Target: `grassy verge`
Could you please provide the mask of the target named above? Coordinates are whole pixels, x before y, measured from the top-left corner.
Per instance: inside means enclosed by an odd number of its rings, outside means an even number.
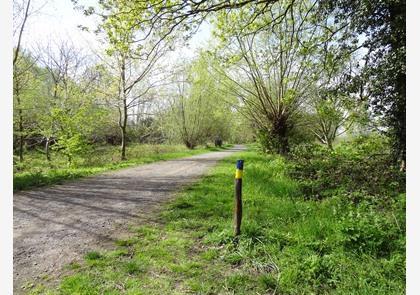
[[[149,163],[162,160],[168,160],[227,148],[232,145],[226,145],[222,148],[208,147],[201,147],[191,150],[181,145],[130,145],[127,149],[127,161],[119,161],[119,147],[105,146],[97,147],[90,152],[76,158],[72,166],[69,167],[64,157],[58,153],[52,153],[52,161],[48,162],[45,158],[43,152],[34,151],[26,155],[24,163],[15,165],[13,182],[15,191],[23,190],[48,185],[61,183],[66,180],[74,179],[91,175],[106,171],[129,167],[141,164]]]
[[[248,151],[224,160],[201,181],[183,191],[153,223],[133,228],[130,239],[118,241],[113,251],[87,253],[84,263],[69,265],[69,272],[56,289],[48,289],[39,284],[31,294],[405,294],[405,272],[404,199],[404,194],[387,207],[377,208],[363,204],[351,205],[344,198],[337,196],[320,201],[306,200],[300,194],[296,183],[283,175],[285,164],[281,158],[261,155]],[[232,233],[233,186],[234,163],[237,158],[245,159],[243,197],[244,207],[243,226],[239,244],[235,244]]]

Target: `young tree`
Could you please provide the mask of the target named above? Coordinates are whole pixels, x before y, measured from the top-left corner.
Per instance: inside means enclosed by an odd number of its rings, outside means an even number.
[[[338,90],[315,89],[310,100],[311,107],[314,112],[312,118],[308,127],[314,134],[321,143],[326,145],[331,149],[333,149],[333,143],[336,138],[350,129],[360,115],[359,112],[363,112],[363,105],[356,104],[354,99],[350,98],[346,93],[343,93]]]
[[[308,109],[310,119],[307,126],[321,143],[326,145],[332,150],[335,138],[347,132],[356,123],[361,123],[366,113],[366,103],[361,99],[356,98],[347,92],[346,88],[348,77],[353,74],[354,65],[358,63],[357,56],[353,56],[352,51],[346,52],[337,48],[339,45],[334,42],[325,42],[324,47],[319,50],[318,66],[324,70],[319,73],[318,81],[308,90],[310,94],[306,105]]]
[[[110,76],[114,77],[117,92],[114,94],[114,99],[109,100],[118,110],[119,114],[118,123],[121,133],[121,160],[126,160],[127,130],[130,110],[150,99],[150,91],[159,83],[158,74],[160,68],[156,66],[158,62],[170,48],[170,44],[173,40],[169,38],[163,42],[155,42],[162,39],[158,30],[152,32],[146,27],[137,23],[137,19],[141,19],[144,15],[133,16],[126,12],[132,8],[130,6],[120,2],[111,0],[102,2],[103,12],[113,16],[105,18],[99,29],[105,33],[106,37],[106,42],[108,46],[107,53],[113,60],[112,66],[108,68]],[[149,39],[144,39],[145,33]]]
[[[61,138],[61,142],[56,147],[60,146],[64,150],[65,143],[69,141],[62,135],[70,129],[68,125],[69,120],[78,110],[78,102],[80,103],[81,97],[77,95],[78,87],[77,83],[85,66],[86,56],[78,49],[74,45],[67,41],[60,41],[53,45],[51,43],[44,47],[38,46],[40,61],[47,73],[46,78],[48,82],[48,91],[43,96],[44,116],[40,122],[39,129],[44,138],[45,144],[45,154],[48,161],[51,161],[50,152],[50,145],[53,139]],[[71,137],[73,133],[69,131],[66,137]],[[72,159],[67,153],[69,165]],[[79,137],[77,134],[73,136]]]
[[[73,162],[75,155],[85,152],[88,146],[87,141],[92,132],[97,128],[96,123],[100,122],[101,118],[104,114],[104,110],[97,100],[97,94],[93,86],[98,78],[98,74],[90,64],[89,57],[82,50],[77,48],[72,44],[66,41],[58,42],[55,46],[50,44],[45,48],[39,47],[40,57],[40,61],[44,68],[46,73],[44,76],[47,86],[47,90],[40,94],[40,112],[42,115],[38,123],[38,132],[42,135],[45,142],[45,153],[48,160],[51,161],[50,150],[50,144],[54,142],[54,149],[59,151],[67,157],[70,166]]]

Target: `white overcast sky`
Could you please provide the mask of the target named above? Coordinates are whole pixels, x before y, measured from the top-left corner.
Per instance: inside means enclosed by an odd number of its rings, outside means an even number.
[[[84,16],[82,12],[75,10],[73,3],[69,0],[32,0],[32,6],[35,10],[39,10],[36,14],[32,15],[28,20],[23,37],[23,45],[27,48],[31,48],[40,45],[45,45],[54,40],[71,40],[75,46],[85,48],[98,48],[100,44],[96,41],[96,37],[93,33],[83,32],[76,26],[81,25],[87,26],[92,28],[96,27],[94,18]],[[182,49],[182,54],[186,57],[192,57],[198,48],[204,46],[210,38],[210,25],[204,22],[200,29],[190,42],[190,47]],[[96,6],[97,0],[79,0],[80,4],[87,6]]]

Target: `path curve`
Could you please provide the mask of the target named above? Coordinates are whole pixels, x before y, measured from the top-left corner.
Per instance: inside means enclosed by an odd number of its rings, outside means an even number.
[[[130,222],[137,220],[169,199],[172,192],[178,190],[181,186],[192,182],[206,173],[211,166],[215,165],[217,161],[238,151],[244,150],[243,146],[238,145],[229,150],[208,153],[185,158],[165,161],[109,172],[59,185],[27,191],[18,192],[14,194],[13,230],[14,248],[13,252],[14,267],[14,294],[22,292],[22,285],[28,282],[37,280],[47,275],[53,279],[57,277],[63,266],[82,257],[84,253],[101,248],[105,245],[113,242]]]

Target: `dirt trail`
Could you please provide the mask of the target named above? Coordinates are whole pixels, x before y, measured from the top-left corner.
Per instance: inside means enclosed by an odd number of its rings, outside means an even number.
[[[137,221],[169,199],[172,192],[178,190],[180,186],[190,183],[200,177],[219,160],[237,151],[243,150],[244,146],[236,146],[229,150],[204,154],[185,158],[166,161],[105,173],[60,185],[28,191],[19,192],[14,194],[14,255],[14,294],[22,293],[22,285],[28,282],[36,280],[47,275],[53,279],[57,277],[63,266],[82,257],[84,253],[109,245],[124,232],[129,223]]]

